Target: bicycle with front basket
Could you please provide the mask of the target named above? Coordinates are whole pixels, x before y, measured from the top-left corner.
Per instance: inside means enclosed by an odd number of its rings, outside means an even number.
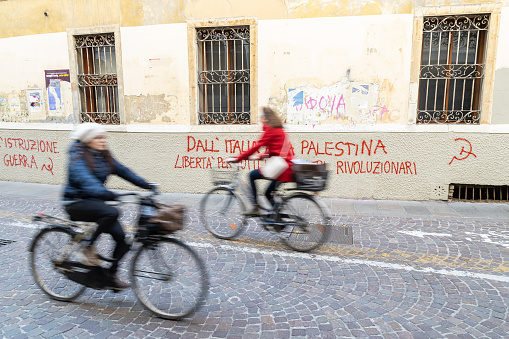
[[[275,235],[289,247],[295,251],[307,252],[318,248],[328,240],[331,230],[329,223],[330,217],[327,207],[318,199],[308,192],[324,190],[326,184],[327,172],[323,170],[315,175],[303,175],[307,178],[296,183],[298,187],[281,189],[281,184],[274,192],[275,204],[272,208],[262,208],[265,212],[256,217],[260,219],[262,227]],[[212,170],[214,187],[204,196],[200,203],[200,217],[201,221],[209,232],[216,237],[222,239],[232,239],[240,235],[245,228],[249,217],[242,215],[246,208],[246,203],[242,194],[237,193],[237,188],[244,190],[246,184],[241,182],[240,176],[241,172],[239,164],[236,170]]]
[[[208,277],[203,261],[193,249],[183,242],[173,237],[173,232],[165,230],[150,220],[159,205],[154,202],[155,191],[148,195],[132,192],[118,195],[121,196],[134,196],[139,209],[131,249],[134,253],[129,272],[130,278],[134,292],[142,304],[159,317],[175,320],[185,317],[196,311],[205,299],[208,291]],[[30,247],[30,264],[32,273],[36,283],[51,298],[62,301],[72,301],[84,292],[85,288],[105,289],[107,285],[107,269],[101,266],[92,266],[81,263],[78,257],[80,243],[90,237],[94,230],[90,223],[76,222],[39,213],[32,220],[47,224],[35,236]],[[105,262],[113,262],[113,259],[99,254],[99,259]],[[121,200],[118,204],[129,203]]]

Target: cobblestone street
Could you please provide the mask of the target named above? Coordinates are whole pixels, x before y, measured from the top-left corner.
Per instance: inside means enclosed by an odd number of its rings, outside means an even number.
[[[49,299],[35,284],[29,269],[29,243],[40,226],[31,222],[31,216],[40,211],[55,215],[63,214],[58,205],[59,186],[15,183],[0,181],[0,229],[2,233],[0,245],[0,337],[8,338],[323,338],[508,338],[509,328],[509,204],[491,203],[369,201],[334,199],[322,199],[330,208],[335,229],[331,241],[325,246],[309,254],[290,251],[272,235],[251,221],[246,230],[236,240],[226,241],[214,238],[200,225],[197,212],[200,195],[162,194],[161,201],[182,203],[190,208],[190,224],[177,236],[196,249],[205,262],[210,278],[210,291],[204,306],[193,316],[178,322],[156,318],[140,304],[131,289],[118,293],[88,289],[74,302],[61,302]],[[338,243],[338,225],[352,226],[354,245]],[[121,220],[129,227],[133,213],[125,213]],[[122,277],[126,279],[125,267],[132,257],[129,253],[124,261]]]

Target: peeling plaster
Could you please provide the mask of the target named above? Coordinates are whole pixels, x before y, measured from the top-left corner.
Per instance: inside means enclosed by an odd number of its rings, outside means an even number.
[[[29,122],[29,112],[27,102],[25,89],[16,93],[0,93],[0,121],[5,122]]]
[[[340,81],[328,87],[315,88],[309,85],[288,89],[286,99],[286,121],[288,124],[303,125],[318,125],[322,122],[343,124],[347,123],[375,123],[383,117],[384,111],[377,105],[379,98],[379,85],[377,84],[362,82],[351,82],[347,76]]]
[[[131,123],[177,123],[177,119],[175,117],[176,111],[175,111],[178,101],[177,96],[168,96],[164,94],[158,95],[150,95],[130,96],[126,96],[124,100],[126,116],[126,120]]]
[[[0,93],[0,122],[17,122],[24,123],[28,122],[55,123],[74,123],[75,120],[71,112],[70,83],[69,86],[69,90],[62,90],[62,99],[64,103],[64,107],[58,115],[48,115],[47,103],[48,101],[46,88],[43,89],[43,100],[44,104],[41,108],[40,114],[37,118],[31,117],[29,106],[27,102],[27,98],[26,89],[17,92],[5,93]],[[27,88],[39,88],[35,85],[29,86]]]

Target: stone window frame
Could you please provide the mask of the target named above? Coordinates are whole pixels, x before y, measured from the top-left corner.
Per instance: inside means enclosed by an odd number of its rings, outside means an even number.
[[[76,50],[74,47],[74,36],[79,35],[88,35],[106,33],[113,33],[115,37],[115,56],[117,72],[118,106],[120,125],[126,124],[124,98],[123,74],[121,41],[120,34],[120,25],[117,24],[113,25],[108,25],[67,28],[67,38],[70,69],[72,98],[73,106],[73,116],[76,122],[80,124],[80,105],[79,90],[77,74],[78,63]]]
[[[495,65],[498,42],[498,37],[500,24],[501,10],[502,6],[499,4],[477,4],[473,5],[443,6],[434,6],[418,7],[414,9],[413,28],[412,60],[410,74],[410,92],[408,116],[408,123],[412,124],[416,124],[417,120],[418,97],[419,91],[419,77],[421,61],[423,34],[423,18],[426,16],[449,16],[475,14],[486,13],[490,14],[490,26],[488,34],[485,62],[485,76],[483,82],[482,92],[480,97],[482,102],[480,124],[488,124],[491,122],[494,86]],[[421,126],[429,124],[418,124]],[[439,124],[442,125],[450,125],[448,124]]]
[[[220,18],[214,19],[192,20],[187,21],[188,54],[189,70],[190,104],[190,121],[191,125],[199,125],[198,112],[198,96],[197,73],[198,65],[196,37],[196,28],[205,27],[220,27],[243,26],[249,26],[250,32],[250,125],[255,125],[258,121],[258,53],[257,49],[258,43],[258,19],[254,17],[236,17],[232,18]],[[199,126],[213,126],[222,127],[233,125],[215,124],[207,124]]]

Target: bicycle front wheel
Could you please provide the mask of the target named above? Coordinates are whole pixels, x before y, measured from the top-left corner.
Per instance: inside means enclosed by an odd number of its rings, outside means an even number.
[[[49,296],[54,299],[62,301],[72,301],[84,291],[86,287],[69,279],[63,272],[63,270],[55,267],[57,260],[61,259],[63,252],[74,236],[70,231],[59,228],[42,229],[43,230],[37,234],[32,243],[31,248],[30,262],[32,274],[37,285]]]
[[[205,299],[208,289],[208,277],[203,262],[194,250],[179,240],[171,238],[163,238],[152,245],[140,247],[133,260],[130,273],[134,291],[142,304],[148,309],[162,318],[174,320],[185,317],[196,311]]]
[[[316,249],[327,241],[330,233],[330,229],[327,215],[315,199],[307,194],[298,194],[285,199],[278,212],[278,221],[285,225],[281,232],[282,236],[281,238],[287,246],[297,251],[306,252]]]
[[[243,230],[246,220],[242,214],[244,210],[243,202],[240,199],[233,191],[224,187],[218,187],[213,189],[205,195],[200,204],[200,217],[201,221],[209,232],[216,237],[222,239],[231,239],[239,235]]]

